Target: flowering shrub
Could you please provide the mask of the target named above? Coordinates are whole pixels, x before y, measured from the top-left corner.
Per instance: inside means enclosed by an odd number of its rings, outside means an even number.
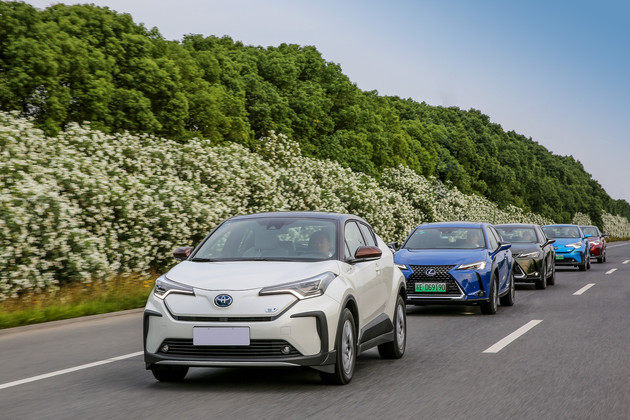
[[[573,218],[572,220],[572,224],[583,225],[592,225],[592,222],[590,216],[586,214],[580,212],[576,212],[578,213],[575,213]]]
[[[606,212],[602,212],[603,227],[603,231],[608,234],[612,237],[617,238],[630,238],[630,224],[627,218],[616,215],[613,215]]]
[[[512,206],[502,210],[481,196],[468,196],[434,179],[427,179],[402,166],[385,170],[380,181],[332,162],[303,157],[297,143],[273,133],[262,139],[256,153],[239,145],[213,146],[209,140],[194,139],[185,144],[146,135],[117,134],[108,135],[85,126],[72,125],[56,137],[47,137],[28,121],[7,113],[0,114],[0,301],[28,290],[41,291],[64,282],[91,282],[107,279],[116,274],[147,273],[150,269],[163,270],[173,263],[171,252],[176,246],[196,244],[221,221],[233,215],[278,210],[314,210],[353,213],[366,218],[385,241],[402,240],[414,226],[426,221],[457,220],[548,223],[553,222]],[[607,233],[616,236],[630,236],[630,226],[626,218],[604,214]]]

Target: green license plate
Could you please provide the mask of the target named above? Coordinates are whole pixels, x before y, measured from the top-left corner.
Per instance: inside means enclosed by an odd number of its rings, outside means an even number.
[[[432,293],[438,293],[447,291],[447,285],[444,283],[415,283],[415,292]]]
[[[556,255],[555,259],[558,260],[564,260],[564,255]]]

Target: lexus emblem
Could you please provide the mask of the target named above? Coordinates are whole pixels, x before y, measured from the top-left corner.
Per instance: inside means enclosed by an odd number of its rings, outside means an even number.
[[[233,299],[230,295],[224,294],[220,295],[217,295],[214,300],[215,305],[219,307],[226,307],[231,305],[233,301]]]
[[[436,270],[431,268],[425,271],[425,275],[429,277],[435,276],[436,274]]]

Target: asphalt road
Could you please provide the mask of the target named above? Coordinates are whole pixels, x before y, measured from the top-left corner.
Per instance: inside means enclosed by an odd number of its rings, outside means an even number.
[[[374,349],[361,355],[353,381],[345,387],[324,386],[315,371],[300,368],[192,369],[184,382],[177,384],[157,383],[142,362],[142,319],[139,311],[94,318],[0,331],[0,419],[172,419],[213,418],[258,419],[264,418],[351,419],[411,418],[418,419],[483,419],[502,418],[533,419],[630,419],[630,242],[608,244],[608,263],[593,263],[591,271],[581,272],[571,268],[558,270],[556,285],[539,291],[530,286],[518,286],[515,307],[500,307],[496,316],[481,316],[477,307],[408,307],[408,344],[404,359],[393,361],[381,360]]]

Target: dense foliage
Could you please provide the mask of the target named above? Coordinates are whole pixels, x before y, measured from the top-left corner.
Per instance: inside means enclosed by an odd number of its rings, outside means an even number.
[[[129,15],[89,5],[73,6],[55,5],[41,11],[21,2],[0,2],[0,111],[18,111],[20,116],[31,118],[49,135],[55,135],[75,122],[91,121],[91,127],[106,133],[129,131],[167,137],[185,145],[197,137],[208,139],[213,144],[239,144],[255,151],[256,139],[274,130],[298,142],[305,156],[334,160],[347,168],[378,178],[388,169],[404,165],[418,174],[451,183],[463,192],[480,194],[503,207],[513,205],[562,222],[570,222],[576,211],[585,214],[595,223],[603,227],[602,211],[625,218],[630,217],[630,205],[624,200],[613,200],[574,158],[554,155],[528,137],[504,130],[479,111],[437,107],[397,97],[385,97],[358,89],[342,72],[339,65],[325,61],[314,46],[283,45],[267,48],[246,46],[227,37],[189,35],[180,42],[164,40],[158,31],[135,24]]]
[[[494,222],[531,221],[543,224],[548,220],[513,207],[503,210],[482,196],[469,196],[434,179],[427,179],[404,167],[388,168],[379,180],[343,167],[336,162],[303,156],[298,144],[280,135],[272,135],[257,142],[256,153],[238,144],[214,145],[208,140],[192,139],[185,144],[147,135],[109,134],[73,124],[53,138],[48,137],[30,122],[0,111],[0,289],[0,300],[27,291],[43,290],[61,282],[83,282],[88,284],[112,276],[163,270],[173,263],[171,252],[177,246],[195,244],[220,221],[232,215],[274,210],[320,210],[355,213],[368,219],[386,241],[402,240],[412,228],[423,221],[463,219]],[[620,226],[628,226],[628,219],[619,219]]]

